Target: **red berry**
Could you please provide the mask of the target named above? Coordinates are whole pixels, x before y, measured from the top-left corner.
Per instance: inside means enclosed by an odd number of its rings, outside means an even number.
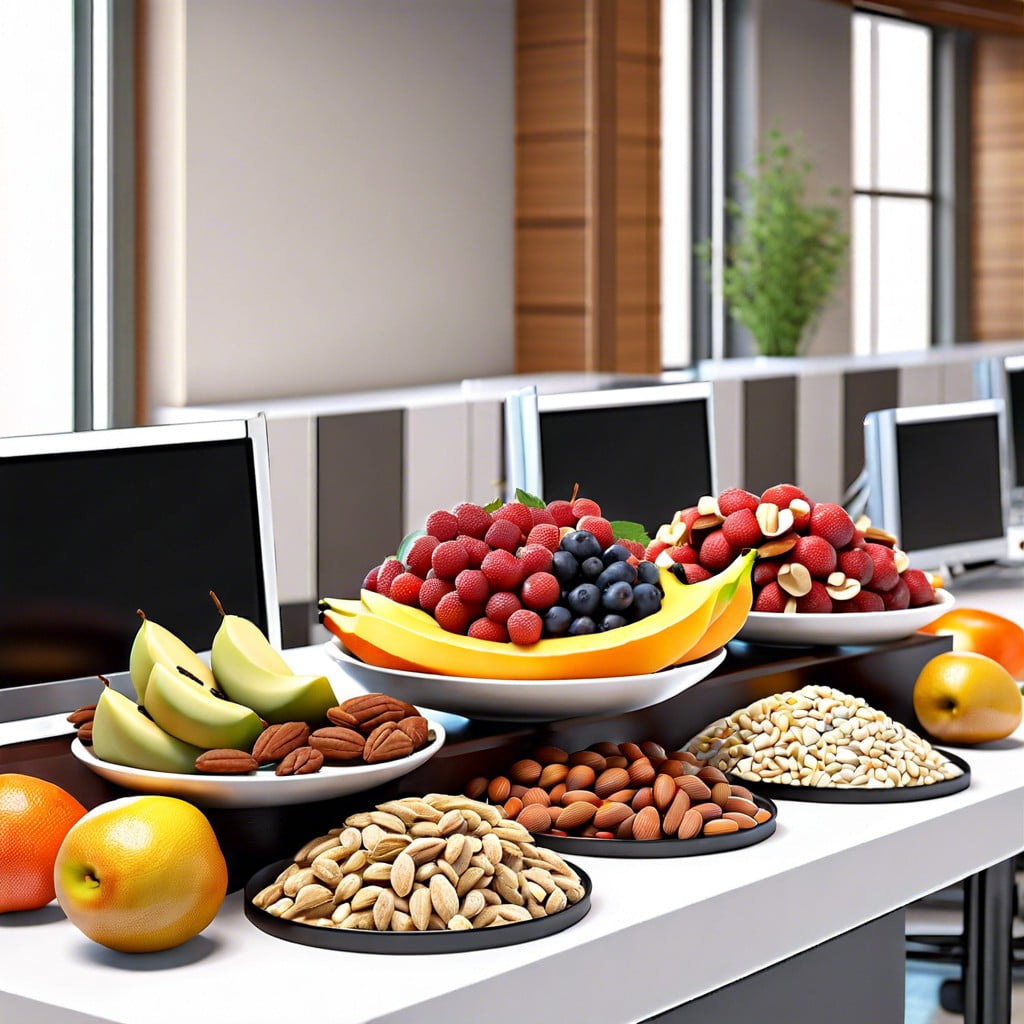
[[[523,538],[521,529],[509,520],[503,519],[497,519],[489,527],[484,537],[485,542],[493,549],[503,549],[513,553],[522,544]]]
[[[588,498],[577,498],[572,504],[572,512],[576,516],[577,524],[579,519],[585,516],[594,516],[601,517],[602,514],[600,506],[594,501]]]
[[[919,607],[934,603],[935,597],[934,589],[930,577],[920,569],[908,569],[901,575],[908,588],[910,607]]]
[[[789,553],[790,560],[805,566],[813,578],[824,579],[837,568],[837,553],[835,549],[825,538],[813,534],[798,537],[795,545]]]
[[[682,563],[682,570],[687,584],[697,583],[710,578],[712,574],[709,570],[696,563]]]
[[[456,505],[453,511],[458,521],[458,532],[482,540],[493,521],[491,514],[484,510],[482,506],[474,503],[465,502]]]
[[[873,564],[873,574],[871,580],[871,589],[879,593],[885,592],[895,586],[899,578],[892,549],[884,545],[867,541],[861,550],[865,551],[871,559]]]
[[[473,621],[468,628],[467,635],[473,638],[495,642],[508,642],[508,633],[504,624],[493,621],[485,616]]]
[[[810,503],[801,499],[794,499],[788,507],[793,516],[793,530],[800,533],[807,533],[809,528],[811,513],[813,510]]]
[[[615,543],[619,544],[626,548],[632,556],[640,560],[646,560],[646,549],[642,543],[628,539],[616,538]]]
[[[910,590],[903,578],[899,578],[894,586],[881,594],[885,610],[904,610],[910,606]]]
[[[682,564],[694,564],[699,562],[698,553],[696,548],[689,544],[682,544],[667,549],[667,556],[674,562]]]
[[[376,592],[377,586],[377,579],[380,566],[375,566],[365,576],[361,585],[361,588],[372,592]]]
[[[882,597],[873,591],[863,589],[851,599],[834,603],[834,610],[838,612],[851,612],[855,613],[868,612],[880,612],[886,610]]]
[[[779,563],[774,561],[757,561],[753,567],[752,576],[752,581],[755,586],[764,586],[776,580],[778,575],[779,567]]]
[[[728,566],[736,557],[737,549],[732,546],[721,528],[719,528],[708,534],[703,540],[699,549],[699,560],[701,565],[713,573],[720,571]]]
[[[459,527],[457,517],[447,510],[436,510],[428,516],[425,525],[425,532],[440,541],[453,540],[459,532]]]
[[[577,529],[591,532],[596,538],[602,549],[609,547],[614,541],[614,534],[610,522],[599,515],[584,515],[578,520]]]
[[[756,612],[779,613],[784,612],[789,595],[775,582],[770,582],[763,587],[756,597],[752,609]]]
[[[838,553],[837,567],[847,577],[857,580],[863,587],[871,581],[874,569],[874,565],[869,555],[862,549],[848,549]]]
[[[528,533],[526,542],[527,546],[538,544],[543,546],[552,552],[558,550],[560,539],[560,529],[553,523],[535,524]]]
[[[487,579],[483,572],[478,569],[465,569],[459,573],[455,580],[455,588],[461,600],[466,604],[483,604],[490,595],[491,589]]]
[[[469,564],[469,556],[464,546],[456,540],[449,540],[439,544],[432,553],[432,568],[436,576],[443,579],[454,580],[460,572],[467,568]]]
[[[434,616],[438,623],[447,631],[459,634],[464,634],[473,618],[472,611],[470,607],[464,603],[456,592],[452,592],[443,596],[434,608]]]
[[[575,527],[577,517],[573,513],[571,503],[567,501],[558,499],[547,503],[547,510],[552,516],[556,524],[560,527],[568,526]]]
[[[721,514],[726,517],[741,509],[745,509],[754,512],[761,500],[754,494],[741,488],[734,487],[723,490],[718,497],[717,502]]]
[[[744,506],[728,514],[722,524],[722,531],[733,548],[738,549],[756,546],[762,539],[761,530],[753,511],[748,507]]]
[[[406,563],[410,570],[425,579],[426,574],[432,567],[431,554],[440,542],[436,537],[429,535],[415,539],[410,548],[406,558]]]
[[[811,590],[806,594],[796,599],[796,609],[798,613],[822,614],[832,612],[833,605],[832,600],[823,584],[814,580],[811,585]]]
[[[424,582],[422,578],[411,572],[403,572],[397,576],[391,584],[389,596],[394,601],[398,603],[418,607],[420,590]]]
[[[534,573],[542,572],[546,573],[550,570],[552,563],[552,552],[547,548],[538,544],[528,544],[519,550],[519,556],[522,574],[524,579]]]
[[[486,616],[494,622],[504,625],[512,614],[522,607],[519,597],[514,593],[507,591],[501,591],[492,594],[488,600],[485,609]]]
[[[395,558],[389,556],[381,565],[378,570],[377,579],[377,592],[386,596],[390,596],[390,590],[392,583],[397,576],[406,571],[405,567],[402,562]]]
[[[525,646],[533,644],[539,641],[541,637],[543,622],[540,616],[534,611],[524,608],[513,613],[506,623],[509,639],[515,644]]]
[[[513,591],[517,589],[522,580],[522,565],[512,552],[503,549],[499,549],[490,552],[482,561],[481,568],[493,591]]]
[[[532,526],[544,524],[553,525],[558,525],[553,515],[548,508],[539,508],[531,506],[529,510],[530,511]]]
[[[509,502],[497,509],[493,514],[493,520],[505,519],[515,524],[525,536],[533,528],[533,519],[528,506],[518,502]]]
[[[818,503],[812,509],[810,515],[810,535],[824,537],[834,548],[839,549],[846,547],[852,539],[855,528],[852,519],[842,506],[832,503]]]
[[[561,587],[556,577],[547,572],[534,572],[524,580],[520,594],[523,605],[527,608],[539,611],[545,611],[557,602],[561,594]]]
[[[433,613],[436,606],[443,596],[454,591],[454,585],[449,581],[434,577],[425,580],[419,592],[418,598],[420,608],[429,613]]]
[[[650,542],[645,550],[645,559],[651,561],[656,561],[657,557],[664,551],[668,549],[669,545],[663,541],[655,539]]]
[[[456,539],[458,543],[462,544],[466,551],[469,558],[469,568],[474,569],[479,568],[482,563],[483,558],[489,553],[491,549],[484,541],[465,534],[460,534]]]
[[[865,535],[863,530],[855,527],[854,533],[848,546],[850,548],[862,548],[865,542]]]
[[[792,500],[801,499],[810,504],[806,494],[798,487],[792,484],[784,483],[769,488],[763,492],[760,500],[764,503],[773,503],[781,509],[787,508]]]

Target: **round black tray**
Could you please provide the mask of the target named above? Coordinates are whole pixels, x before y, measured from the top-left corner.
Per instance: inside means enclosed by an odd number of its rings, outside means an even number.
[[[962,758],[946,750],[938,751],[961,769],[963,774],[952,779],[928,785],[886,788],[844,787],[813,787],[753,781],[737,775],[728,775],[729,780],[746,787],[754,794],[764,796],[769,795],[776,800],[849,804],[887,803],[917,801],[943,797],[962,791],[970,786],[970,767]]]
[[[751,791],[758,806],[771,812],[771,819],[754,827],[720,835],[696,837],[688,840],[670,839],[641,840],[629,839],[599,839],[591,837],[557,836],[544,833],[534,833],[534,843],[559,853],[582,856],[625,858],[661,858],[703,855],[729,851],[755,845],[770,837],[776,831],[777,809],[772,800],[762,795],[753,793],[752,787],[748,787]]]
[[[252,900],[262,889],[271,884],[290,863],[291,859],[283,859],[257,871],[245,886],[243,904],[245,916],[259,929],[277,938],[313,947],[342,951],[387,954],[438,954],[497,948],[543,938],[560,932],[581,920],[590,911],[592,886],[590,877],[575,865],[570,865],[580,878],[585,891],[583,898],[558,913],[528,921],[493,927],[460,931],[388,932],[321,927],[278,918],[255,906]]]

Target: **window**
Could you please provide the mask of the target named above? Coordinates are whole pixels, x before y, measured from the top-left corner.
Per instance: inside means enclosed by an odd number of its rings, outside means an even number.
[[[854,347],[857,354],[927,349],[932,340],[933,222],[934,205],[932,84],[933,34],[929,28],[882,17],[854,15],[853,52],[853,94],[854,188],[852,258],[854,305]]]

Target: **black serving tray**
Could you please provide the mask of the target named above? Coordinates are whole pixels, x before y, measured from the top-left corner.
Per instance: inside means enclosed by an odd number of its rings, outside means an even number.
[[[453,953],[498,948],[543,938],[562,931],[582,920],[590,910],[592,886],[591,878],[575,864],[570,865],[580,878],[585,891],[583,898],[559,912],[545,917],[501,926],[462,931],[384,932],[331,928],[280,919],[255,906],[252,900],[262,889],[271,884],[292,861],[286,858],[269,865],[253,875],[245,886],[243,904],[245,916],[259,929],[277,938],[313,947],[341,951],[392,955]]]

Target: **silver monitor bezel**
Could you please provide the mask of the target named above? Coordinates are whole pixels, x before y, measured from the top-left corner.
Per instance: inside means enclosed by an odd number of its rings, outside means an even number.
[[[1016,480],[1015,475],[1017,465],[1014,438],[1014,430],[1010,429],[1014,413],[1009,401],[1009,374],[1014,373],[1024,373],[1024,354],[1017,355],[995,356],[975,365],[975,374],[976,390],[980,398],[1000,400],[1004,401],[1006,424],[1006,464],[1011,498],[1024,502],[1024,478]]]

